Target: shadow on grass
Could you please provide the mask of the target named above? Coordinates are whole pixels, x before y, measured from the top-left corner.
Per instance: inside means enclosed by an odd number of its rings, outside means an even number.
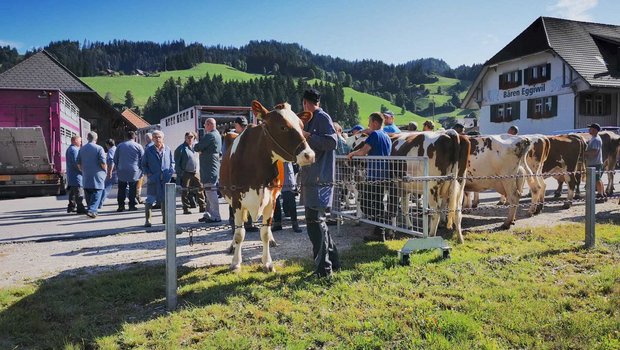
[[[160,260],[145,264],[121,264],[101,267],[105,272],[87,272],[82,269],[68,270],[57,276],[38,282],[30,295],[29,287],[0,292],[0,348],[64,348],[68,344],[74,344],[84,348],[97,348],[96,340],[103,337],[118,334],[126,324],[145,322],[166,314],[165,305],[165,269]],[[231,298],[240,296],[249,300],[259,299],[255,288],[258,283],[267,288],[311,289],[328,287],[340,278],[320,279],[312,276],[313,262],[309,259],[284,259],[282,271],[275,273],[262,273],[260,265],[244,265],[242,274],[236,275],[231,273],[224,267],[207,270],[178,267],[179,305],[192,307],[216,304],[227,304]],[[359,244],[350,251],[341,254],[342,270],[356,270],[359,264],[385,260],[396,260],[396,251],[383,244]],[[383,269],[385,264],[378,264],[377,269]],[[295,265],[301,268],[286,268]],[[19,301],[11,304],[15,298]]]

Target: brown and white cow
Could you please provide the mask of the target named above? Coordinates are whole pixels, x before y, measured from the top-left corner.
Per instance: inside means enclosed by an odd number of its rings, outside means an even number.
[[[463,242],[461,223],[462,219],[461,206],[462,206],[465,172],[469,155],[470,143],[467,137],[458,135],[453,129],[444,133],[432,132],[403,132],[392,137],[393,144],[391,156],[401,156],[428,157],[428,176],[451,176],[450,179],[432,180],[428,182],[429,194],[428,203],[431,210],[431,219],[429,227],[429,236],[435,236],[440,218],[440,211],[444,203],[448,210],[448,228],[452,227],[456,230],[460,242]],[[419,181],[403,181],[398,183],[401,198],[408,198],[410,194],[424,194],[424,183]],[[417,174],[419,163],[415,162],[407,162],[405,174],[394,172],[394,176],[400,179]],[[401,204],[403,211],[408,214],[408,200],[403,200]],[[390,213],[392,217],[396,213]]]
[[[510,205],[507,216],[501,228],[508,229],[515,221],[517,209],[522,191],[523,183],[528,180],[532,193],[532,205],[530,209],[530,214],[534,214],[538,210],[541,187],[532,175],[532,171],[529,166],[526,157],[531,148],[532,142],[529,138],[504,134],[500,135],[479,136],[470,138],[471,148],[467,171],[467,181],[465,187],[465,192],[479,192],[490,189],[494,190],[506,198],[506,202]],[[519,174],[527,175],[524,177],[518,177]]]
[[[264,271],[275,271],[269,249],[269,243],[272,238],[271,225],[276,200],[283,182],[282,173],[277,164],[284,161],[295,162],[301,166],[308,165],[314,162],[315,155],[303,136],[303,120],[309,120],[312,115],[308,112],[303,112],[296,116],[288,104],[279,104],[273,111],[268,111],[257,101],[252,101],[252,109],[255,115],[264,121],[260,125],[248,128],[233,140],[232,146],[228,148],[222,159],[220,174],[221,193],[234,210],[235,231],[232,246],[234,250],[232,262],[230,266],[231,270],[238,271],[241,265],[241,246],[245,236],[245,229],[243,224],[248,214],[257,219],[262,213],[262,225],[260,234],[263,245],[262,263]]]
[[[565,210],[571,206],[571,202],[579,188],[579,183],[580,175],[573,172],[581,172],[585,171],[584,162],[585,140],[579,134],[568,134],[564,135],[548,136],[550,143],[550,148],[549,155],[543,166],[543,175],[548,178],[550,173],[572,173],[570,174],[553,176],[558,182],[558,189],[554,192],[557,199],[560,195],[563,182],[567,182],[568,186],[568,193],[566,202],[564,204]]]
[[[609,172],[607,173],[608,183],[606,189],[607,195],[612,195],[614,189],[613,185],[614,177],[614,172],[620,151],[620,135],[610,131],[602,131],[597,134],[601,137],[602,143],[602,154],[604,165],[604,170]],[[578,133],[585,139],[586,143],[591,139],[591,135],[588,133]]]

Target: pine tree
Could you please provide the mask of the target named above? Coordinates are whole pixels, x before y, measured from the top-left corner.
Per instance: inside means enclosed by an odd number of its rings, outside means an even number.
[[[130,90],[128,90],[125,95],[125,105],[126,107],[131,109],[132,108],[135,106],[135,103],[133,95]]]

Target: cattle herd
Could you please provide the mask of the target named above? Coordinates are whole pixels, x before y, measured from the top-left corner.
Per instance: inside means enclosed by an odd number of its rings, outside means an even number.
[[[453,228],[462,243],[461,208],[476,207],[478,203],[478,192],[492,190],[498,192],[503,198],[499,201],[508,205],[508,214],[502,226],[503,230],[514,224],[520,200],[524,193],[524,183],[530,188],[531,204],[528,211],[529,215],[539,214],[543,209],[546,187],[543,178],[554,177],[558,182],[558,188],[554,193],[555,198],[560,197],[563,183],[568,184],[568,193],[563,208],[569,208],[573,199],[579,196],[580,183],[585,174],[585,162],[584,153],[591,136],[585,133],[575,133],[551,136],[541,135],[497,135],[475,136],[458,135],[454,130],[442,132],[403,132],[392,136],[392,156],[429,157],[428,170],[429,180],[428,207],[431,213],[429,235],[436,235],[441,214],[446,214],[447,228]],[[614,172],[620,149],[620,135],[604,131],[599,133],[603,142],[603,157],[608,177],[606,191],[609,196],[613,193]],[[408,215],[409,194],[423,195],[423,188],[420,181],[410,182],[398,182],[401,207],[404,215]],[[412,166],[419,166],[419,162],[414,162],[404,171],[391,171],[391,176],[402,178],[416,174]],[[348,142],[353,149],[361,147],[365,139],[363,135],[350,138]],[[396,213],[389,213],[394,218]]]

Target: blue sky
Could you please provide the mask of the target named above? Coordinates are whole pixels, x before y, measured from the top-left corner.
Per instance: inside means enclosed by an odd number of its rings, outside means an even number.
[[[375,59],[390,63],[403,63],[413,59],[431,57],[442,58],[452,67],[464,64],[482,63],[497,52],[539,16],[548,16],[620,25],[620,0],[579,0],[459,1],[437,0],[430,1],[398,0],[348,1],[344,0],[282,1],[252,0],[248,1],[118,0],[97,1],[83,0],[24,0],[18,1],[0,0],[0,45],[12,45],[22,53],[31,48],[44,46],[53,40],[71,39],[107,42],[112,39],[145,40],[161,42],[183,38],[187,42],[199,42],[207,45],[242,46],[252,40],[276,40],[284,42],[296,42],[315,53],[350,59]]]

